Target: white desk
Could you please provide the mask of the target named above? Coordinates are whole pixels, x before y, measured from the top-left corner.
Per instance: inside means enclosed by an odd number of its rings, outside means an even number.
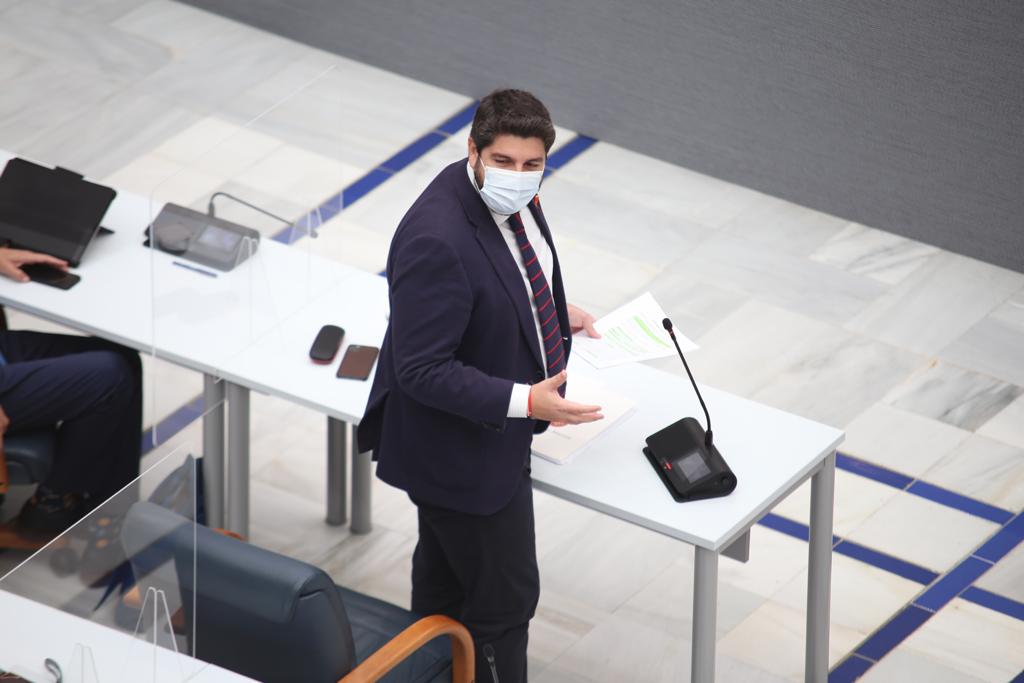
[[[569,382],[575,374],[595,375],[614,391],[635,400],[636,410],[604,432],[568,465],[560,466],[534,456],[531,464],[535,488],[680,540],[695,546],[692,660],[692,681],[711,681],[714,677],[718,557],[720,553],[744,555],[750,527],[808,478],[812,478],[807,629],[805,676],[807,681],[826,681],[827,675],[835,450],[845,437],[842,431],[708,387],[701,387],[711,416],[716,445],[738,478],[737,489],[727,497],[677,504],[671,497],[641,451],[647,436],[687,415],[705,419],[688,379],[641,365],[621,366],[598,371],[577,360],[569,368]]]
[[[87,646],[91,654],[99,679],[93,679],[91,668],[86,665],[87,681],[97,680],[101,683],[121,681],[125,683],[140,681],[187,681],[199,683],[251,683],[252,679],[164,648],[154,649],[144,641],[133,636],[5,591],[0,590],[0,614],[6,615],[0,621],[0,668],[33,681],[49,681],[54,679],[44,666],[45,658],[54,659],[61,667],[65,680],[81,680],[72,676],[71,665],[82,663],[81,647],[76,654],[77,646]]]
[[[287,381],[297,368],[316,369],[332,381],[325,384],[324,398],[345,385],[323,366],[314,366],[306,355],[318,328],[325,323],[341,324],[351,331],[346,341],[356,340],[365,328],[364,342],[373,343],[383,335],[385,307],[379,299],[362,300],[361,291],[380,292],[381,278],[312,253],[316,242],[287,246],[265,238],[254,255],[230,272],[211,277],[174,265],[177,257],[141,247],[144,229],[162,206],[149,198],[120,191],[102,223],[116,232],[96,238],[76,271],[82,282],[66,291],[34,283],[17,283],[0,277],[0,304],[95,335],[205,374],[204,393],[208,410],[203,420],[207,510],[210,523],[248,534],[249,389],[291,397],[323,413],[357,421],[369,391],[365,382],[341,391],[345,410],[335,411],[336,396],[323,403],[300,391],[278,391],[274,377]],[[328,432],[333,435],[330,476],[331,502],[344,498],[344,426],[332,420]],[[227,402],[227,455],[230,474],[224,503],[224,398]],[[344,509],[329,510],[328,521],[339,524],[344,520]],[[291,321],[304,312],[311,323],[300,328]],[[369,468],[369,455],[359,459],[360,473]],[[247,352],[254,347],[268,350],[266,355]],[[0,165],[13,155],[0,151]],[[295,363],[281,362],[282,357],[295,358]]]

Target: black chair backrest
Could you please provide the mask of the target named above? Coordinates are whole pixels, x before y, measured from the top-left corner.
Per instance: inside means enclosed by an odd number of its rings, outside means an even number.
[[[171,511],[149,503],[135,503],[126,519],[123,534],[126,538],[151,539],[147,553],[172,552],[185,612],[185,620],[191,653],[199,659],[268,683],[301,681],[333,683],[351,671],[356,661],[351,627],[333,581],[319,568],[223,535],[202,526],[196,527]],[[192,595],[197,590],[193,615]],[[145,577],[139,577],[141,587],[145,587]]]

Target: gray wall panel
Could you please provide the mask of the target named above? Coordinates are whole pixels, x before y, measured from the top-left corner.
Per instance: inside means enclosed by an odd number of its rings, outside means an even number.
[[[188,0],[192,3],[313,45],[475,97],[503,84],[529,88],[547,103],[559,123],[595,137],[840,216],[1024,271],[1024,2],[1005,0],[976,3],[946,0],[908,0],[904,2],[829,0],[742,2],[734,0],[642,0],[626,3],[609,0],[438,0],[429,3],[406,0]]]

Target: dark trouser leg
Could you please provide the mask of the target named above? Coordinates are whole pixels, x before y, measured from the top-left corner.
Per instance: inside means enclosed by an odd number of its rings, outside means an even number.
[[[141,365],[137,354],[123,347],[93,338],[22,332],[0,333],[0,346],[9,364],[0,369],[0,403],[11,420],[10,431],[15,432],[49,427],[61,422],[58,432],[56,462],[45,484],[54,491],[88,493],[96,504],[101,502],[138,476],[142,414]]]
[[[528,627],[539,598],[539,578],[536,555],[531,481],[525,472],[519,490],[502,510],[490,516],[473,515],[420,505],[420,524],[428,526],[458,582],[464,595],[460,620],[472,633],[476,646],[477,680],[483,683],[492,682],[490,667],[484,652],[485,645],[492,646],[500,683],[520,683],[527,680],[527,659]]]
[[[460,621],[464,596],[461,585],[449,564],[439,540],[425,517],[424,511],[421,507],[418,512],[419,520],[419,537],[412,559],[412,611],[421,615],[443,614]]]

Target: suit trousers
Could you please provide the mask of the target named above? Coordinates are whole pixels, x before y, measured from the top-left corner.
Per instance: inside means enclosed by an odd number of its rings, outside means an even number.
[[[59,422],[54,466],[44,484],[55,492],[86,494],[93,505],[101,503],[138,476],[141,453],[142,411],[142,368],[138,354],[127,348],[98,338],[19,331],[2,331],[0,335],[0,348],[7,363],[0,368],[0,405],[10,418],[9,433],[56,427]]]
[[[418,503],[419,539],[413,555],[412,582],[412,610],[422,615],[444,614],[463,623],[472,634],[476,648],[476,680],[481,683],[494,683],[485,647],[493,648],[493,658],[499,683],[521,683],[527,681],[527,649],[529,620],[533,617],[539,597],[539,576],[536,555],[532,486],[528,468],[524,468],[519,487],[507,505],[493,515],[473,515]]]

